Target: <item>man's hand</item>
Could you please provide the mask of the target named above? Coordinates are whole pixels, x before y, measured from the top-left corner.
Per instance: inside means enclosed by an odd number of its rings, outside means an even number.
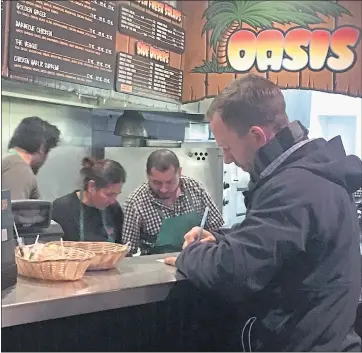
[[[177,257],[169,257],[164,259],[164,263],[171,266],[175,266],[176,265],[176,261]]]
[[[184,237],[185,241],[183,245],[183,249],[184,249],[190,244],[197,240],[199,232],[200,232],[200,227],[193,227]],[[201,233],[201,238],[200,242],[216,242],[215,238],[210,232],[203,230],[202,235]],[[175,266],[177,257],[169,257],[164,259],[164,263],[171,266]]]
[[[184,240],[183,249],[184,249],[189,245],[195,241],[197,240],[201,227],[194,227],[184,236],[185,242]],[[200,242],[216,242],[216,240],[215,238],[210,232],[203,230],[201,236]]]

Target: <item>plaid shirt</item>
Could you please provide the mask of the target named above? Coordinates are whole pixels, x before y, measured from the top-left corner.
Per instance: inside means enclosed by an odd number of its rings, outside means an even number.
[[[131,252],[136,253],[139,246],[143,253],[152,245],[155,243],[161,227],[162,221],[159,211],[160,209],[166,218],[169,218],[188,213],[194,210],[202,217],[206,206],[209,206],[209,212],[205,226],[205,230],[215,230],[220,228],[224,223],[222,216],[210,196],[202,186],[195,180],[189,177],[181,176],[180,181],[181,193],[173,205],[169,207],[161,203],[153,194],[147,182],[142,184],[137,190],[130,195],[126,202],[125,212],[122,235],[122,243],[130,242]],[[185,193],[186,189],[191,198],[190,203]]]

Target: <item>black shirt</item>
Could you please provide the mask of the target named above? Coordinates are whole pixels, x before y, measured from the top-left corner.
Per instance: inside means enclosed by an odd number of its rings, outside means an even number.
[[[55,200],[53,203],[52,219],[60,224],[64,232],[64,240],[71,241],[80,241],[80,210],[82,206],[84,210],[84,241],[107,241],[108,237],[104,226],[103,225],[101,210],[84,204],[81,205],[80,201],[77,195],[77,190],[71,193]],[[122,209],[118,202],[109,206],[104,210],[107,228],[112,231],[110,233],[111,237],[114,238],[117,243],[121,243],[121,234],[124,216]]]

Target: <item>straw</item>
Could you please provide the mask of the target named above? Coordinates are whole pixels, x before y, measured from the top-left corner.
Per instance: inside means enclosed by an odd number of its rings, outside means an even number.
[[[204,229],[208,214],[209,210],[209,209],[208,205],[205,209],[203,217],[201,221],[199,235],[198,233],[197,241],[200,241],[201,239],[202,234]]]
[[[35,248],[35,250],[31,252],[29,256],[29,260],[33,258],[37,250],[36,246],[38,242],[39,238],[40,235],[38,234],[35,241],[33,248],[34,250]]]
[[[20,253],[23,258],[24,256],[23,245],[22,238],[20,238],[18,232],[17,227],[15,223],[15,221],[13,224],[17,239],[17,241],[19,248]]]
[[[65,254],[64,251],[65,251],[64,248],[63,239],[61,236],[60,240],[61,246],[61,255],[63,258]]]

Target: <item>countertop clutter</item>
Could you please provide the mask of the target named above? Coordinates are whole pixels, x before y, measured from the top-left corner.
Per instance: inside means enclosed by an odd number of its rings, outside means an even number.
[[[2,291],[2,352],[23,351],[72,351],[76,352],[93,351],[115,352],[130,351],[241,351],[238,319],[234,308],[209,294],[198,290],[180,275],[174,267],[168,266],[158,260],[177,254],[165,254],[139,257],[127,258],[120,262],[114,270],[100,271],[87,271],[81,280],[73,282],[57,282],[41,281],[20,276],[16,285]]]
[[[19,276],[16,285],[2,291],[2,327],[6,327],[34,322],[119,308],[150,303],[164,300],[170,293],[172,287],[176,281],[175,275],[176,269],[161,262],[156,261],[168,256],[164,254],[141,257],[126,258],[118,264],[116,269],[104,271],[87,271],[83,279],[73,282],[59,282],[41,281]]]

